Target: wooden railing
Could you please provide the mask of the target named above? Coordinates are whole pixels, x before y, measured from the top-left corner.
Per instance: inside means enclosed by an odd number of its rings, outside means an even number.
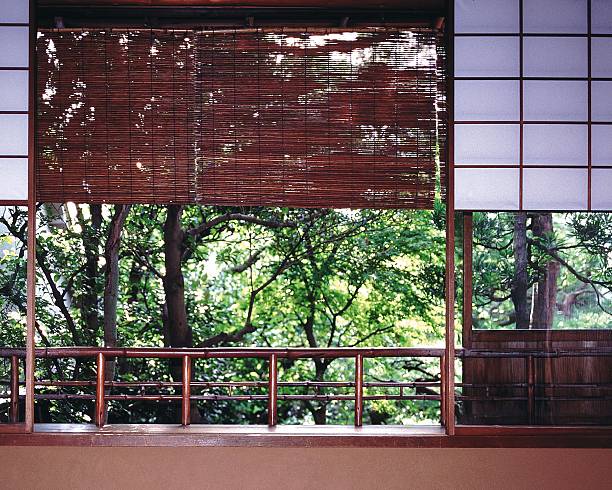
[[[213,348],[207,349],[66,347],[36,349],[36,359],[81,358],[92,358],[96,360],[96,379],[64,381],[52,380],[35,380],[35,387],[95,387],[95,395],[63,393],[35,393],[35,400],[95,400],[95,424],[101,428],[105,422],[106,402],[114,400],[172,401],[181,403],[181,423],[186,426],[190,424],[192,401],[215,400],[267,400],[268,426],[275,426],[278,421],[278,400],[313,401],[354,401],[354,426],[362,427],[364,401],[375,400],[432,400],[440,402],[441,423],[444,424],[444,374],[445,350],[440,348]],[[364,362],[365,358],[438,358],[440,365],[440,378],[407,382],[399,381],[364,382]],[[150,381],[106,381],[105,361],[117,358],[181,359],[182,380],[178,382]],[[218,359],[222,358],[243,358],[264,359],[268,361],[268,376],[266,381],[233,381],[221,382],[192,380],[193,361],[197,359]],[[350,381],[278,381],[278,359],[317,359],[355,359],[354,379]],[[10,422],[17,423],[19,410],[19,359],[25,357],[25,351],[18,349],[0,349],[0,358],[11,358],[10,395]],[[111,388],[168,388],[181,388],[181,395],[153,394],[110,394]],[[315,388],[315,393],[305,394],[279,394],[279,388],[304,387]],[[229,390],[228,395],[208,394],[192,394],[192,388],[225,388]],[[233,394],[233,388],[267,387],[267,394]],[[318,394],[319,388],[354,388],[354,394]],[[399,394],[363,394],[366,388],[397,389]],[[419,388],[431,389],[435,394],[409,393],[404,390]]]
[[[95,423],[101,427],[105,422],[106,406],[108,401],[162,401],[180,403],[182,425],[190,425],[192,401],[267,401],[267,420],[270,427],[278,423],[278,401],[339,401],[354,402],[354,424],[358,427],[363,425],[364,402],[375,400],[432,400],[440,403],[441,424],[445,425],[447,397],[445,391],[445,350],[438,348],[227,348],[201,349],[65,347],[36,349],[36,359],[63,359],[87,358],[95,360],[95,379],[73,380],[36,379],[35,388],[95,388],[95,393],[35,392],[35,400],[87,400],[95,402]],[[612,383],[605,380],[578,382],[543,381],[536,368],[538,359],[585,358],[612,358],[612,350],[606,348],[586,350],[554,350],[548,351],[526,350],[514,351],[456,350],[457,359],[525,359],[525,378],[499,383],[473,380],[455,382],[455,399],[458,403],[475,402],[524,402],[528,425],[535,423],[536,404],[542,402],[612,401]],[[364,381],[364,360],[368,358],[436,358],[439,362],[439,376],[419,381]],[[281,381],[278,374],[279,360],[284,359],[354,359],[354,379],[341,381]],[[267,360],[267,379],[255,381],[204,381],[191,378],[195,359],[250,358]],[[181,381],[138,380],[134,381],[106,381],[106,361],[117,358],[144,359],[177,359],[182,367]],[[9,422],[13,424],[19,422],[20,388],[20,363],[25,354],[22,349],[0,349],[0,358],[10,359],[10,376],[1,383],[9,388],[9,393],[4,398],[9,400]],[[326,388],[350,388],[352,393],[339,394],[321,393]],[[585,396],[580,394],[583,388],[595,388],[605,394],[599,396]],[[307,388],[308,393],[300,394],[281,393],[283,388]],[[558,389],[575,389],[575,395],[553,396],[553,390]],[[129,394],[112,392],[114,388],[141,388],[139,392]],[[267,393],[260,394],[236,393],[242,389],[252,389],[265,388]],[[204,393],[200,390],[225,389],[228,394]],[[506,395],[496,394],[500,388],[521,391]],[[166,394],[161,392],[167,389],[180,389],[180,393]],[[145,389],[156,389],[158,393],[144,393]],[[379,394],[371,393],[378,388]]]

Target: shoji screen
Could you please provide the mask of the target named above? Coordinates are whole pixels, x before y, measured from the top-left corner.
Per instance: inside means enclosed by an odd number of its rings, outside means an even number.
[[[456,208],[467,210],[611,210],[612,203],[612,0],[454,0],[454,151]]]
[[[29,62],[29,0],[1,0],[0,5],[0,202],[5,204],[28,200],[28,152]]]

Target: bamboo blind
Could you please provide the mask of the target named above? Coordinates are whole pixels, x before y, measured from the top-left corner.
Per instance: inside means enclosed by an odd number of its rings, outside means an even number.
[[[38,38],[37,200],[51,202],[132,203],[197,203],[214,205],[377,208],[430,208],[435,200],[437,156],[444,126],[440,121],[443,84],[439,83],[440,46],[434,32],[381,29],[312,31],[251,29],[224,31],[41,31]]]

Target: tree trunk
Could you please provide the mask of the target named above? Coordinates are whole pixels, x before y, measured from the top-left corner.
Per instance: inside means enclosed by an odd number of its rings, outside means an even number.
[[[311,411],[314,421],[316,425],[326,425],[327,419],[327,403],[323,403]]]
[[[184,277],[182,271],[182,259],[184,232],[181,225],[182,206],[174,205],[169,205],[164,228],[165,274],[163,282],[167,307],[169,338],[171,347],[192,347],[192,333],[187,320],[184,285]]]
[[[164,321],[168,334],[168,341],[171,347],[192,347],[192,330],[187,320],[184,280],[182,269],[185,233],[181,224],[182,206],[169,204],[164,229],[165,274],[163,282],[166,302],[164,309],[165,316]],[[170,364],[171,375],[174,381],[182,381],[182,363],[180,359],[171,359]],[[201,419],[196,402],[191,402],[191,423],[199,423]],[[192,376],[195,376],[195,370],[192,370]]]
[[[529,316],[528,297],[528,289],[529,285],[528,272],[527,224],[527,214],[524,212],[517,212],[515,218],[513,239],[514,249],[514,275],[511,293],[511,297],[514,305],[515,315],[516,329],[529,329],[530,320]]]
[[[91,226],[87,225],[80,212],[79,219],[82,229],[82,236],[86,262],[84,272],[84,292],[81,305],[81,310],[85,325],[85,332],[90,336],[89,341],[93,342],[97,335],[99,327],[99,316],[98,312],[99,302],[98,277],[99,266],[98,268],[100,248],[100,230],[102,222],[102,205],[90,204]]]
[[[312,406],[311,411],[316,425],[326,425],[327,419],[327,402],[320,402],[319,406]],[[315,368],[315,381],[320,382],[325,381],[325,373],[329,365],[325,359],[320,359],[314,358]],[[325,388],[319,388],[316,393],[325,394]]]
[[[114,214],[111,220],[105,246],[105,250],[104,254],[106,263],[104,295],[104,347],[117,347],[117,311],[119,280],[119,252],[123,227],[130,210],[131,205],[116,205]],[[106,361],[105,371],[106,381],[113,381],[115,374],[115,359]]]
[[[532,320],[532,329],[551,329],[553,326],[554,317],[556,309],[557,283],[560,267],[559,263],[554,260],[550,260],[545,266],[539,280],[534,286],[533,297]],[[532,230],[535,238],[541,238],[553,231],[552,213],[542,213],[534,216],[532,220]]]

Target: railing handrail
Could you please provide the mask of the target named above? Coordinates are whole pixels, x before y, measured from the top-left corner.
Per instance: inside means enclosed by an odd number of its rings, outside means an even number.
[[[355,400],[355,426],[360,427],[363,422],[363,408],[364,400],[386,399],[426,399],[439,400],[443,409],[444,403],[442,378],[437,384],[442,392],[438,395],[403,395],[403,386],[399,386],[401,395],[372,395],[364,396],[364,377],[363,362],[365,358],[401,358],[430,357],[439,359],[441,367],[445,362],[445,349],[433,347],[330,347],[322,348],[230,347],[204,348],[118,347],[74,346],[70,347],[47,347],[35,349],[35,358],[95,358],[96,368],[95,395],[81,395],[59,394],[68,397],[78,397],[84,399],[95,399],[95,422],[100,428],[105,424],[106,404],[109,400],[124,399],[181,401],[181,423],[185,426],[190,424],[191,412],[191,404],[193,400],[216,399],[268,399],[268,422],[271,427],[277,424],[277,405],[279,400],[316,399],[320,397],[330,400]],[[193,360],[209,358],[259,358],[268,360],[268,395],[228,396],[222,397],[218,395],[193,395],[191,391],[197,384],[192,382]],[[326,359],[353,358],[355,363],[354,378],[352,385],[355,389],[354,395],[279,395],[278,388],[284,385],[278,381],[278,360],[283,358],[290,359]],[[139,358],[182,359],[181,395],[114,395],[105,392],[113,385],[106,380],[106,361],[113,358]],[[25,349],[0,348],[0,357],[10,357],[14,366],[20,358],[25,357]],[[13,386],[19,387],[18,367],[12,369]],[[11,397],[18,403],[18,389],[13,389]],[[35,395],[34,398],[53,397],[58,395]],[[16,414],[19,410],[16,405],[11,410],[11,414]]]
[[[245,347],[199,348],[132,347],[119,348],[87,346],[74,346],[70,347],[48,347],[35,349],[35,356],[40,358],[85,357],[95,357],[101,353],[108,357],[182,358],[186,356],[194,358],[218,358],[222,357],[249,358],[268,358],[272,355],[282,358],[353,358],[360,354],[363,358],[378,357],[442,357],[445,353],[444,348],[430,347],[397,347],[393,348],[379,347],[353,347],[307,348]],[[0,348],[0,357],[25,356],[25,349],[17,348]]]
[[[236,347],[204,348],[127,347],[70,346],[72,347],[40,347],[35,349],[35,356],[39,358],[94,357],[101,353],[108,357],[159,358],[181,358],[186,355],[193,358],[268,358],[273,354],[280,358],[353,358],[360,354],[364,358],[387,357],[442,357],[445,353],[444,348],[432,347],[342,347],[320,348]],[[525,358],[531,356],[537,358],[564,357],[587,357],[612,356],[612,347],[575,350],[561,349],[526,349],[504,350],[470,349],[456,348],[455,353],[457,358]],[[25,348],[0,348],[0,359],[14,356],[25,358]]]

